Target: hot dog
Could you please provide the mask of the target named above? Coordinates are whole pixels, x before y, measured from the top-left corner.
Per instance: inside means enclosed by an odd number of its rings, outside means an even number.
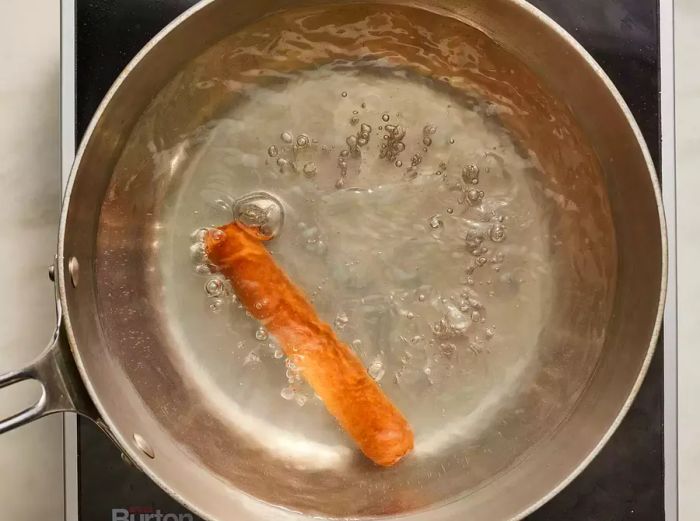
[[[234,222],[208,232],[205,239],[205,250],[209,259],[231,283],[240,302],[277,340],[288,357],[292,357],[303,376],[323,402],[325,406],[368,458],[380,466],[392,466],[413,449],[413,433],[406,419],[367,372],[361,361],[349,346],[339,340],[330,326],[318,317],[312,305],[276,263],[257,231],[238,222]]]

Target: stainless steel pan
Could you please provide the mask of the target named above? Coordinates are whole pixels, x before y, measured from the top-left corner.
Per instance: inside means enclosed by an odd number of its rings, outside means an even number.
[[[542,357],[543,376],[535,382],[544,390],[565,384],[547,377],[547,366],[568,367],[563,380],[582,384],[570,400],[549,404],[546,415],[541,401],[525,396],[532,415],[475,445],[458,437],[437,455],[421,452],[393,469],[380,471],[358,458],[339,464],[303,464],[286,459],[283,446],[272,450],[256,442],[256,432],[227,422],[211,406],[174,350],[154,295],[153,222],[147,217],[169,187],[166,180],[152,181],[133,164],[143,191],[139,197],[104,202],[129,136],[150,101],[186,63],[232,32],[273,11],[303,5],[326,5],[325,0],[261,0],[257,1],[205,0],[174,21],[145,47],[119,77],[98,110],[78,152],[63,206],[55,270],[58,317],[57,332],[40,358],[27,368],[0,376],[1,387],[26,379],[40,380],[45,391],[36,406],[0,422],[1,433],[53,412],[75,411],[96,421],[134,463],[171,495],[208,520],[305,519],[313,515],[348,518],[383,516],[415,520],[455,520],[492,521],[519,519],[547,501],[577,475],[602,447],[626,413],[644,377],[659,331],[666,281],[666,239],[659,189],[651,160],[635,122],[614,86],[588,54],[560,27],[522,0],[426,0],[425,7],[465,20],[529,67],[569,109],[603,169],[600,180],[609,200],[617,246],[609,259],[617,271],[612,309],[604,325],[604,344],[593,360],[569,367],[553,352],[551,361]],[[259,410],[258,429],[272,428],[281,409]],[[563,297],[557,304],[569,320],[575,320],[576,304]],[[574,349],[585,349],[590,338],[563,338]],[[582,245],[571,243],[570,256]],[[594,219],[597,210],[584,207]]]

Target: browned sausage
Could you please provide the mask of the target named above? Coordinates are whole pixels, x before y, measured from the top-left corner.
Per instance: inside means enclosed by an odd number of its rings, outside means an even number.
[[[413,433],[406,419],[369,375],[357,355],[344,343],[339,340],[329,325],[321,320],[307,299],[278,266],[254,230],[234,222],[209,232],[205,241],[206,252],[210,261],[226,276],[233,286],[239,300],[252,315],[262,323],[281,345],[287,356],[293,357],[303,376],[323,402],[327,409],[354,440],[365,455],[378,465],[392,466],[413,448]]]

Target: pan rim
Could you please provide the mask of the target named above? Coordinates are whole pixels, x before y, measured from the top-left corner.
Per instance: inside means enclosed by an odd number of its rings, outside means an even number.
[[[599,453],[622,422],[637,395],[646,375],[656,348],[662,324],[668,285],[668,238],[667,223],[663,207],[660,183],[649,150],[639,127],[626,102],[612,81],[586,49],[569,33],[542,11],[525,0],[502,0],[510,3],[549,28],[574,52],[583,58],[614,99],[632,132],[642,154],[650,179],[658,212],[661,261],[660,281],[656,316],[648,347],[636,379],[630,388],[624,403],[608,428],[593,449],[583,458],[572,472],[547,494],[514,516],[509,521],[518,521],[535,511],[553,498],[579,475]],[[151,50],[181,25],[183,21],[220,0],[203,0],[182,13],[158,33],[140,50],[119,75],[108,91],[94,114],[77,151],[66,187],[60,217],[58,240],[58,292],[63,313],[64,326],[70,348],[84,384],[100,415],[120,447],[139,468],[170,495],[202,518],[209,519],[208,515],[198,507],[173,489],[153,471],[147,461],[139,451],[135,449],[125,435],[117,429],[100,399],[80,353],[80,348],[72,327],[67,294],[68,275],[65,259],[65,237],[72,190],[79,172],[83,156],[96,127],[113,98],[131,72]],[[475,26],[490,37],[494,36],[481,27]],[[410,517],[411,513],[400,517]]]

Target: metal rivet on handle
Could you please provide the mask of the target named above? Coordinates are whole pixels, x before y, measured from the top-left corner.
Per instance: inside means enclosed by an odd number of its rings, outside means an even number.
[[[138,449],[151,459],[155,458],[155,454],[153,449],[150,445],[142,436],[138,434],[134,434],[133,439]]]
[[[68,270],[70,274],[71,280],[73,287],[77,287],[79,280],[79,265],[78,260],[74,257],[70,257],[68,264]]]

